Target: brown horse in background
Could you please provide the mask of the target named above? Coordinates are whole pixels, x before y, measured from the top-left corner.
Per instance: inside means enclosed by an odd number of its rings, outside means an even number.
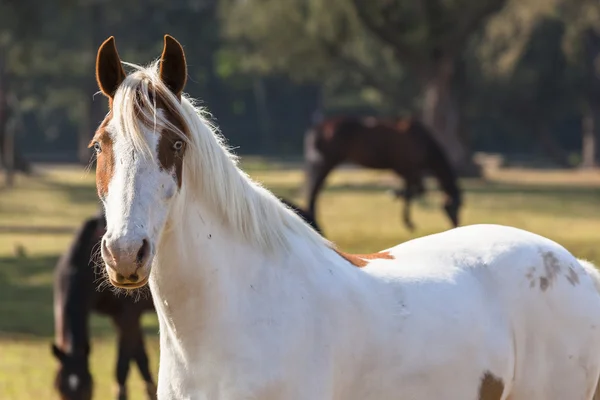
[[[126,383],[129,374],[131,361],[136,363],[145,383],[147,399],[156,399],[156,387],[150,370],[141,321],[142,313],[155,311],[152,296],[140,296],[139,301],[131,296],[119,296],[110,290],[99,290],[102,285],[94,270],[94,255],[99,248],[101,239],[105,232],[106,222],[102,211],[99,214],[86,220],[79,229],[70,246],[57,263],[55,270],[54,295],[54,310],[56,341],[51,347],[52,353],[59,362],[54,385],[62,400],[92,400],[93,381],[89,366],[90,344],[89,318],[92,312],[109,317],[113,320],[118,334],[118,347],[116,367],[116,378],[118,385],[117,399],[124,400],[128,398]]]
[[[443,207],[453,226],[459,226],[459,211],[462,201],[461,191],[456,174],[441,146],[435,140],[427,128],[420,122],[413,118],[390,120],[379,119],[372,117],[334,117],[320,122],[307,131],[305,137],[305,163],[308,188],[308,212],[316,218],[316,199],[329,173],[337,166],[345,162],[353,163],[367,168],[392,170],[405,181],[405,190],[395,192],[397,197],[404,197],[403,221],[408,229],[413,230],[414,226],[410,214],[410,201],[425,192],[423,177],[427,171],[437,179],[441,190],[447,195]]]

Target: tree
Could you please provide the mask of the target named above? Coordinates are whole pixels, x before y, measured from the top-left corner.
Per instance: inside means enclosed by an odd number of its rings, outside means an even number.
[[[577,94],[577,102],[579,106],[582,120],[582,154],[581,167],[596,167],[600,125],[600,3],[592,0],[578,0],[564,1],[558,5],[568,28],[564,43],[565,51],[574,67],[574,84]]]
[[[276,0],[228,1],[226,32],[229,38],[235,39],[247,57],[246,65],[252,70],[262,72],[283,71],[297,78],[312,79],[330,84],[344,74],[347,82],[355,81],[364,86],[375,88],[384,99],[379,104],[391,102],[397,110],[401,103],[409,104],[409,108],[414,108],[411,99],[419,92],[422,96],[421,107],[423,120],[433,128],[434,134],[448,151],[453,162],[459,166],[468,165],[468,155],[458,135],[459,116],[454,79],[457,65],[470,38],[490,15],[501,9],[506,0],[493,0],[445,2],[438,0],[406,1],[390,0]]]

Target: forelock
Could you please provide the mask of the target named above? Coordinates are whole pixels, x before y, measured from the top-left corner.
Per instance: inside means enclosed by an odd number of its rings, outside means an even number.
[[[158,60],[147,67],[143,67],[133,64],[125,63],[136,70],[127,76],[115,94],[112,104],[112,114],[111,127],[132,144],[135,149],[150,158],[154,158],[154,152],[149,146],[141,128],[144,127],[158,134],[167,130],[179,136],[183,140],[187,142],[188,138],[184,131],[185,129],[184,119],[181,105],[178,99],[167,87],[159,77]]]

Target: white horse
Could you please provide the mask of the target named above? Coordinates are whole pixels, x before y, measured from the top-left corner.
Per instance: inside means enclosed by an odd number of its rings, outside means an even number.
[[[183,92],[186,80],[186,66],[183,48],[167,34],[161,59],[147,68],[137,67],[129,76],[124,72],[112,36],[100,47],[97,60],[97,79],[112,108],[91,142],[97,153],[97,187],[107,215],[107,231],[101,247],[109,281],[116,287],[131,289],[150,284],[160,323],[160,363],[157,394],[160,399],[375,400],[593,400],[600,371],[600,275],[591,264],[578,260],[561,246],[541,236],[510,227],[478,224],[416,239],[373,255],[349,255],[337,250],[269,192],[242,173],[220,136]]]

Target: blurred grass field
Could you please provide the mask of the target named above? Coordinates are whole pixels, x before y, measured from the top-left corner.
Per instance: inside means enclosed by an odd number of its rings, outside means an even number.
[[[53,269],[57,259],[71,241],[71,233],[38,234],[1,232],[0,237],[0,400],[57,399],[52,390],[52,381],[57,364],[50,354],[50,344],[53,339],[52,284]],[[549,237],[562,244],[578,256],[600,264],[600,171],[539,171],[510,169],[494,171],[486,180],[462,180],[465,191],[465,206],[462,213],[462,224],[497,223],[520,227]],[[330,176],[326,190],[319,199],[319,221],[327,236],[345,250],[353,252],[373,252],[413,238],[448,229],[449,224],[441,210],[441,198],[433,183],[428,184],[432,189],[425,198],[414,203],[413,214],[417,229],[413,234],[405,230],[400,220],[401,203],[390,196],[386,191],[398,184],[392,173],[354,169],[337,170]],[[18,177],[16,188],[10,191],[0,191],[0,227],[13,226],[78,227],[82,220],[97,212],[99,204],[95,193],[93,173],[72,167],[44,168],[38,176],[30,178]],[[95,399],[111,399],[114,392],[115,339],[112,327],[106,318],[94,316],[92,320],[93,341],[91,366],[95,381]],[[301,170],[262,162],[246,161],[242,167],[276,194],[304,204],[300,190],[303,179]],[[156,375],[158,358],[157,323],[154,315],[147,315],[144,319],[147,336],[147,344],[153,370]],[[132,369],[129,383],[130,399],[143,399],[143,390],[137,369]]]

